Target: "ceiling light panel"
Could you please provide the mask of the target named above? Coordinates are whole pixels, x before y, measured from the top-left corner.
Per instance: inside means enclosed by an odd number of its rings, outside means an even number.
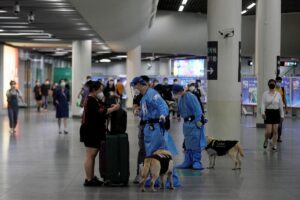
[[[257,3],[253,3],[251,4],[246,8],[249,9],[253,8],[256,4]]]

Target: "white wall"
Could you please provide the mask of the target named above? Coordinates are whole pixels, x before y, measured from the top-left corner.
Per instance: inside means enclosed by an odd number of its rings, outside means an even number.
[[[92,66],[92,74],[95,75],[104,75],[111,76],[122,75],[126,74],[126,62],[124,61],[125,62],[121,62],[101,63],[93,63]],[[159,63],[158,61],[152,62],[152,66],[150,69],[147,64],[151,62],[144,62],[143,60],[142,64],[141,69],[141,74],[146,75],[159,75]]]
[[[195,13],[174,12],[168,11],[158,11],[156,19],[152,27],[145,37],[142,43],[142,52],[169,53],[183,53],[204,56],[206,55],[207,42],[208,38],[207,33],[207,20],[206,15]],[[300,57],[300,28],[299,24],[300,18],[300,13],[294,13],[290,14],[282,14],[281,43],[281,56],[286,57]],[[242,30],[241,34],[242,40],[242,55],[247,56],[253,56],[255,49],[255,16],[242,16]]]

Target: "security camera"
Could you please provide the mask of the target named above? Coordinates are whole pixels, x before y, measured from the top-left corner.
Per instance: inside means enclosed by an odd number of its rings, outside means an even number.
[[[20,14],[20,6],[18,2],[19,1],[16,1],[14,6],[13,9],[14,14],[17,15],[19,12]]]
[[[35,16],[31,10],[30,13],[27,17],[28,23],[33,23],[35,20]]]
[[[234,35],[234,30],[232,27],[231,29],[227,29],[221,30],[219,32],[220,35],[224,37],[224,39],[229,37],[233,37]]]

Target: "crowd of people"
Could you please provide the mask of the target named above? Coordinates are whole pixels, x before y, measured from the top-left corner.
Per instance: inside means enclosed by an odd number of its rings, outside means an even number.
[[[137,76],[130,83],[134,90],[133,107],[132,105],[134,115],[140,117],[138,137],[139,150],[138,151],[136,176],[133,183],[139,183],[140,171],[139,169],[145,158],[151,155],[158,149],[165,149],[176,155],[177,149],[169,132],[171,116],[179,121],[183,118],[183,123],[182,132],[184,136],[183,148],[184,150],[184,159],[182,163],[175,168],[186,169],[202,170],[203,166],[201,162],[201,152],[206,146],[205,131],[204,127],[207,122],[205,115],[205,110],[201,98],[206,95],[201,85],[201,80],[196,80],[188,84],[185,88],[179,84],[178,79],[174,79],[172,84],[169,84],[168,78],[164,78],[162,83],[155,79],[151,80],[148,76]],[[78,95],[79,100],[77,105],[83,108],[81,132],[81,141],[85,144],[86,154],[84,164],[86,178],[84,182],[84,186],[101,186],[103,183],[95,174],[94,170],[95,166],[95,159],[103,145],[107,131],[107,115],[120,109],[125,91],[123,84],[118,79],[116,85],[114,79],[109,79],[105,85],[102,81],[92,81],[91,76],[87,76],[86,81],[83,85]],[[271,142],[273,150],[277,150],[277,143],[281,141],[282,124],[285,112],[284,110],[287,106],[285,96],[285,90],[281,85],[282,79],[278,76],[275,81],[273,78],[268,81],[269,90],[265,92],[262,97],[261,109],[262,117],[266,126],[265,133],[265,140],[263,146],[265,149]],[[51,87],[48,79],[41,85],[38,80],[33,90],[37,106],[37,111],[47,111],[48,107],[48,103],[49,91],[51,91],[58,121],[59,134],[63,133],[68,135],[67,124],[67,120],[69,112],[70,88],[63,79]],[[10,126],[10,132],[14,134],[18,118],[18,100],[23,98],[20,92],[16,87],[16,82],[11,80],[10,84],[11,88],[7,91],[8,111]],[[175,188],[181,185],[175,169],[172,173]]]

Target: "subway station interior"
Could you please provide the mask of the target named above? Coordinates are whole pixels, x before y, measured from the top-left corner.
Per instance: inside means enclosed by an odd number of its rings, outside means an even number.
[[[300,0],[115,0],[0,0],[0,200],[113,199],[134,200],[164,199],[247,200],[300,200],[300,195],[300,132]],[[96,112],[107,112],[105,124],[109,130],[113,123],[121,126],[123,120],[111,122],[113,114],[107,114],[118,104],[120,110],[127,111],[126,134],[128,141],[128,155],[125,160],[121,149],[120,157],[128,163],[127,184],[108,184],[101,171],[103,165],[109,172],[109,153],[108,138],[104,145],[106,149],[87,146],[86,141],[81,142],[80,133],[88,112],[88,101],[98,90],[104,95],[96,101],[102,103],[113,95],[118,101]],[[149,186],[144,193],[141,189],[141,174],[146,165],[146,160],[154,151],[148,154],[148,138],[152,138],[149,144],[158,138],[150,133],[157,124],[165,139],[166,135],[174,140],[166,140],[166,146],[172,141],[176,153],[170,150],[174,164],[171,175],[174,179],[175,189],[168,187],[152,192]],[[209,150],[210,137],[221,142],[236,141],[235,146],[225,152],[223,156],[216,156],[213,168],[211,161],[213,156]],[[94,159],[93,175],[100,178],[90,180],[87,168],[87,161],[91,149],[99,154]],[[185,115],[184,97],[198,100],[190,110],[196,114]],[[155,82],[164,87],[169,88],[172,100],[166,100],[156,87]],[[143,168],[139,160],[142,141],[146,155]],[[190,136],[194,131],[188,132],[187,123],[193,124],[199,137]],[[178,167],[187,160],[187,155],[191,155],[192,167]],[[168,114],[160,114],[154,119],[149,116],[161,111],[162,105],[166,107]],[[137,92],[142,95],[137,114],[135,107]],[[234,152],[241,155],[241,166],[237,169]],[[200,90],[199,98],[192,94],[191,85]],[[117,89],[105,92],[112,80]],[[189,151],[190,145],[198,142],[197,150]],[[95,86],[100,80],[105,88],[103,91]],[[196,121],[199,109],[204,121]],[[104,129],[106,138],[114,134]],[[194,167],[195,160],[201,164],[200,168]],[[87,87],[89,88],[85,97],[82,92]],[[149,98],[150,91],[157,95]],[[268,114],[270,110],[277,112],[273,115]],[[170,127],[165,127],[166,117]],[[94,134],[103,132],[93,129]],[[162,104],[153,104],[159,99]],[[101,160],[104,153],[106,161]],[[145,127],[141,128],[142,120]]]

